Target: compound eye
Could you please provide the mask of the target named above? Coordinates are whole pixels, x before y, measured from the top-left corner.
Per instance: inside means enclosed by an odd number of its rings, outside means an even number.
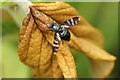
[[[51,27],[51,24],[47,24],[47,27]]]
[[[47,25],[47,27],[52,27],[53,25],[53,23],[52,22],[48,22]]]

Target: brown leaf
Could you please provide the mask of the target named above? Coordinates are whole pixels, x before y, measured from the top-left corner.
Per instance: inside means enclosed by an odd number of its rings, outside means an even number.
[[[54,3],[43,3],[32,5],[30,8],[30,12],[27,16],[23,21],[23,23],[20,34],[19,39],[18,51],[19,55],[21,61],[27,65],[32,67],[33,68],[35,77],[40,78],[46,77],[49,78],[62,78],[64,75],[64,78],[77,78],[76,68],[74,59],[70,51],[69,47],[71,47],[79,51],[85,53],[83,54],[87,55],[91,62],[93,70],[93,74],[95,78],[102,78],[108,76],[113,68],[114,64],[115,57],[111,55],[104,51],[101,47],[103,47],[103,38],[102,34],[98,30],[94,28],[81,16],[79,16],[77,12],[73,7],[66,3],[62,2],[58,2]],[[80,17],[81,21],[75,26],[70,28],[71,35],[71,39],[70,42],[62,41],[59,49],[58,53],[55,55],[52,54],[52,47],[54,39],[54,32],[50,31],[45,31],[49,28],[46,27],[46,22],[50,20],[51,21],[57,24],[60,24],[69,19],[76,16]]]
[[[53,78],[63,78],[63,74],[60,67],[59,66],[57,60],[56,55],[53,55],[52,62],[52,68],[53,74]]]
[[[58,62],[58,63],[60,66],[62,71],[65,78],[77,78],[76,69],[76,68],[75,64],[74,59],[69,49],[68,45],[64,44],[63,44],[56,56],[57,56]]]
[[[23,26],[21,29],[21,31],[19,35],[19,40],[18,51],[21,62],[22,61],[26,60],[29,46],[29,43],[32,31],[33,31],[34,21],[33,17],[31,16],[29,21],[28,22],[27,26],[25,25],[24,24],[27,24],[25,23],[24,22],[27,18],[23,21]],[[29,19],[29,15],[28,13],[28,17]]]
[[[44,75],[48,78],[62,78],[62,74],[61,70],[58,65],[57,61],[55,57],[57,57],[55,55],[53,56],[52,50],[52,46],[50,44],[45,38],[45,36],[42,41],[41,52],[40,63],[39,67],[39,71],[44,74],[46,74]]]
[[[18,47],[19,56],[21,61],[27,65],[32,67],[36,67],[34,68],[35,70],[35,72],[37,68],[37,72],[34,73],[44,74],[45,74],[45,76],[41,76],[41,77],[56,78],[62,78],[62,76],[61,69],[59,67],[57,62],[56,61],[58,60],[53,59],[52,61],[52,47],[45,38],[45,36],[44,38],[41,32],[38,28],[37,29],[35,24],[34,26],[32,25],[30,26],[29,24],[31,24],[31,20],[27,19],[29,23],[28,23],[27,29],[24,29],[24,25],[23,23],[23,27],[22,27],[20,35],[20,39]],[[35,77],[40,77],[40,75],[36,74],[35,75],[37,76]],[[23,36],[27,36],[27,38],[25,37]],[[27,34],[24,33],[27,32]],[[23,22],[25,22],[24,20]],[[53,60],[53,64],[52,62]],[[27,39],[29,40],[26,40]],[[53,65],[55,66],[52,66]],[[55,71],[56,70],[58,71]],[[51,74],[52,73],[54,74]]]
[[[58,65],[57,60],[53,58],[52,60],[52,47],[48,42],[43,36],[41,32],[38,28],[37,29],[35,24],[34,23],[34,27],[31,22],[33,18],[31,15],[32,14],[28,14],[26,18],[24,19],[20,34],[19,39],[18,51],[20,59],[23,63],[34,68],[34,72],[36,77],[40,77],[40,74],[44,74],[46,75],[42,75],[41,78],[43,77],[54,78],[62,78],[62,74],[61,70]],[[28,18],[32,17],[31,18],[31,19]],[[27,37],[27,38],[25,37],[26,35]],[[27,31],[27,35],[26,33]],[[53,60],[53,64],[52,62]],[[58,71],[55,71],[56,70]],[[54,74],[51,74],[52,73]]]
[[[58,54],[64,56],[62,57],[63,61],[61,61],[61,56],[57,56],[58,62],[59,65],[62,71],[65,78],[76,78],[77,76],[76,72],[76,68],[73,56],[72,55],[70,52],[69,48],[66,44],[67,44],[65,41],[63,45],[65,45],[67,46],[65,47],[69,50],[67,52],[66,49],[64,49],[65,46],[60,45],[62,46],[60,48]],[[33,15],[34,15],[35,18],[34,18],[36,22],[39,26],[39,29],[45,32],[43,33],[45,34],[43,34],[49,42],[49,43],[53,45],[54,37],[53,35],[55,33],[51,32],[47,32],[42,29],[45,29],[45,25],[47,24],[45,24],[47,21],[48,20],[52,21],[56,23],[56,22],[51,19],[51,18],[47,16],[43,13],[39,11],[33,7],[30,7]],[[38,16],[35,14],[37,11],[37,14],[40,14],[40,16]],[[53,34],[49,34],[49,33],[53,33]],[[65,64],[60,64],[63,63]]]
[[[102,32],[100,32],[96,29],[91,26],[83,17],[78,15],[77,11],[71,6],[66,3],[62,2],[57,2],[53,4],[49,3],[48,4],[42,3],[33,5],[34,7],[48,15],[53,19],[57,21],[57,22],[61,24],[62,23],[67,20],[73,17],[79,16],[81,20],[80,21],[76,26],[70,28],[71,32],[72,32],[73,36],[71,36],[71,41],[69,42],[69,46],[77,50],[86,54],[90,59],[93,69],[93,71],[94,77],[98,78],[101,77],[99,78],[107,77],[110,73],[113,68],[115,59],[116,59],[115,57],[109,54],[105,51],[102,49],[100,48],[103,48],[103,37],[101,33]],[[101,66],[104,65],[106,66]],[[99,66],[99,70],[98,68]]]

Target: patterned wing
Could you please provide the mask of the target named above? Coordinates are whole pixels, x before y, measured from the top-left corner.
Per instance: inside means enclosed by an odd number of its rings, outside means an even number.
[[[61,24],[61,27],[64,28],[68,28],[73,26],[77,24],[80,20],[80,18],[78,17],[74,17],[70,19]]]
[[[54,38],[53,49],[53,53],[56,54],[58,52],[61,40],[60,34],[57,32],[56,31]]]

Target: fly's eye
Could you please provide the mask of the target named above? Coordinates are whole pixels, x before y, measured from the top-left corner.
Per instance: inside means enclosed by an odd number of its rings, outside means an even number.
[[[53,25],[53,23],[52,22],[48,22],[47,25],[47,27],[52,27]]]
[[[51,24],[47,24],[47,27],[51,27]]]

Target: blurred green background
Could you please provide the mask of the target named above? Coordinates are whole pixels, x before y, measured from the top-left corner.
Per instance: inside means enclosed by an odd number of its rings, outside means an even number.
[[[18,35],[20,31],[20,28],[22,24],[22,21],[26,15],[24,13],[22,8],[15,3],[4,3],[6,2],[2,3],[2,8],[0,8],[0,11],[2,11],[2,77],[5,78],[28,78],[32,77],[32,69],[20,62],[17,51],[18,39]],[[103,33],[105,42],[105,50],[111,54],[115,55],[117,58],[118,54],[118,3],[112,2],[68,2],[68,4],[69,4],[76,8],[80,15],[84,17],[88,22]],[[72,49],[71,48],[72,53],[73,51],[77,57],[75,60],[77,67],[77,74],[79,78],[91,78],[92,76],[91,72],[92,73],[89,61],[87,57],[85,55],[78,52]],[[116,78],[114,77],[118,77],[118,67],[117,60],[115,66],[115,67],[110,76],[108,77]],[[23,3],[18,3],[21,4]]]

